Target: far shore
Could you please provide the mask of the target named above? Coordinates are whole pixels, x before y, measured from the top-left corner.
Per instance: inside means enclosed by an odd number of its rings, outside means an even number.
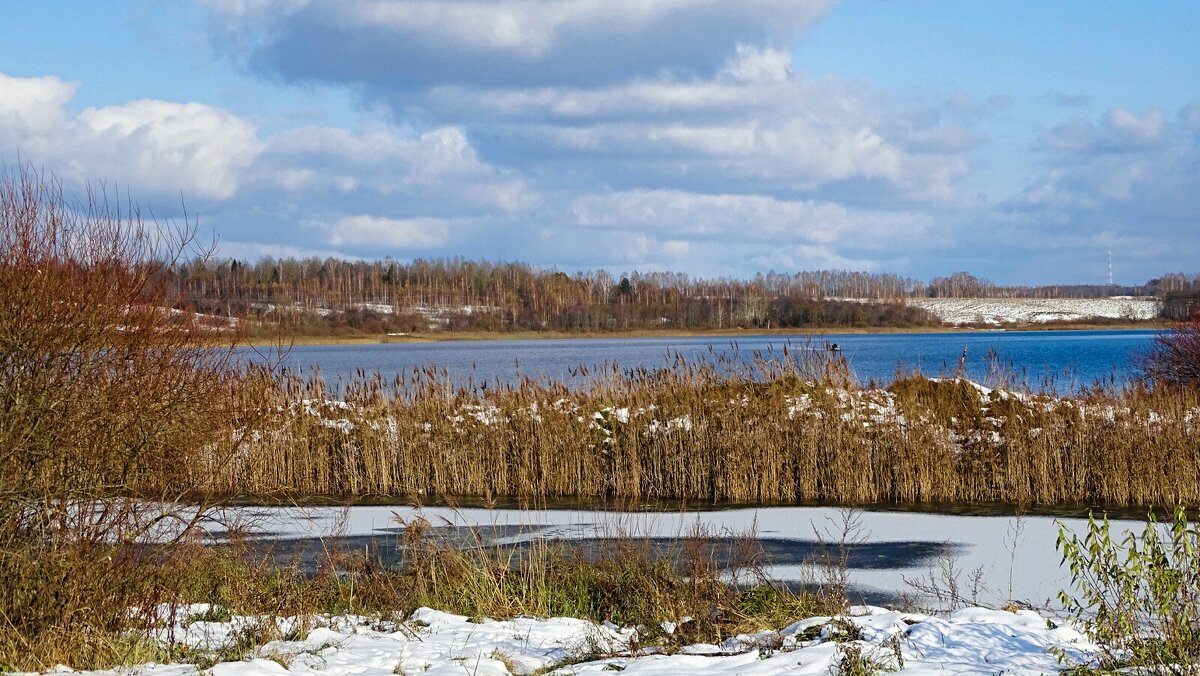
[[[991,332],[1072,331],[1153,330],[1170,328],[1174,324],[1158,320],[1143,322],[1119,323],[1076,323],[1012,324],[988,326],[862,327],[815,327],[770,329],[760,328],[733,328],[697,330],[661,329],[637,329],[606,331],[582,331],[578,332],[522,330],[516,331],[426,331],[401,334],[378,334],[253,336],[243,342],[248,346],[263,347],[281,344],[314,346],[327,345],[361,345],[477,341],[591,339],[674,338],[703,337],[732,339],[765,336],[815,336],[839,334],[928,334],[974,332],[984,333]]]

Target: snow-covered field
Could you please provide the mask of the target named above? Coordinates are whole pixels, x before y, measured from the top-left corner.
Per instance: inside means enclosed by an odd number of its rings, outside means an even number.
[[[928,311],[945,323],[960,324],[1044,323],[1054,321],[1079,321],[1094,318],[1148,320],[1157,317],[1162,303],[1154,298],[1124,297],[1107,298],[1077,299],[1066,298],[1042,299],[935,298],[912,298],[907,300],[908,305]]]
[[[784,628],[733,637],[720,644],[689,645],[672,654],[638,645],[638,630],[568,618],[521,618],[507,621],[477,620],[424,608],[403,621],[382,621],[350,616],[312,618],[303,639],[274,641],[253,650],[241,661],[220,663],[211,668],[211,676],[247,676],[318,673],[334,676],[379,676],[427,674],[433,676],[506,676],[510,674],[589,674],[594,673],[665,674],[847,674],[848,659],[868,660],[873,669],[912,674],[1056,674],[1066,666],[1088,662],[1097,648],[1073,626],[1059,625],[1032,611],[1010,611],[970,608],[941,617],[892,611],[876,607],[853,607],[845,617],[815,617],[800,620]],[[234,617],[230,622],[188,621],[188,613],[180,613],[174,624],[162,630],[200,650],[220,647],[257,618]],[[198,672],[192,665],[145,665],[132,671],[140,676],[182,676]],[[300,621],[293,619],[279,621],[283,631],[296,631]]]

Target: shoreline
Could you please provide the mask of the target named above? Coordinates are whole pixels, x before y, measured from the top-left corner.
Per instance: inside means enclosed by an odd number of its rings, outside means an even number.
[[[257,336],[244,339],[241,344],[247,347],[268,347],[280,345],[309,346],[366,345],[481,341],[591,340],[602,339],[687,338],[701,337],[730,339],[771,336],[787,337],[791,336],[810,337],[833,335],[982,333],[1076,331],[1145,331],[1170,329],[1174,324],[1168,322],[1152,321],[1127,324],[1084,323],[998,325],[994,327],[954,326],[905,327],[833,327],[766,329],[697,329],[693,330],[643,329],[574,332],[521,330],[517,331],[435,331],[406,334],[334,335],[304,335],[272,337]]]
[[[822,509],[849,509],[866,513],[972,517],[1027,517],[1085,519],[1092,513],[1116,520],[1143,520],[1148,513],[1170,514],[1170,506],[1156,505],[1085,504],[1071,502],[1026,504],[989,501],[963,502],[858,502],[814,500],[778,501],[718,501],[679,499],[612,499],[559,496],[530,498],[518,496],[375,494],[293,494],[273,495],[239,494],[225,498],[226,508],[281,508],[288,509],[355,508],[476,509],[492,512],[542,513],[559,511],[622,514],[712,514],[750,510]]]

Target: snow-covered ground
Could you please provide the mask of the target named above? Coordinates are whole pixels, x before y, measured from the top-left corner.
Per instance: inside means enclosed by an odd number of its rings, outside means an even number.
[[[1161,308],[1161,302],[1152,298],[1128,297],[1076,299],[1067,298],[1039,299],[941,298],[912,298],[907,300],[908,305],[928,311],[945,323],[960,324],[1044,323],[1054,321],[1080,321],[1093,318],[1148,320],[1157,317]]]
[[[672,654],[638,646],[638,630],[568,618],[521,618],[505,621],[477,620],[424,608],[403,621],[384,621],[348,616],[311,618],[302,639],[274,641],[254,649],[242,661],[219,663],[208,672],[215,676],[263,676],[316,673],[338,676],[421,674],[436,676],[506,676],[510,674],[599,674],[619,671],[630,674],[822,674],[845,673],[844,662],[856,654],[878,668],[910,674],[1056,674],[1065,666],[1087,662],[1096,654],[1096,647],[1074,627],[1058,624],[1032,611],[1008,611],[971,608],[940,617],[898,612],[876,607],[854,607],[844,618],[818,617],[802,619],[782,629],[735,636],[718,645],[689,645]],[[254,621],[277,621],[235,617],[229,622],[190,621],[185,612],[163,631],[197,649],[216,649]],[[140,676],[182,676],[198,672],[192,665],[145,665],[132,671]],[[280,620],[280,630],[296,632],[299,620]]]

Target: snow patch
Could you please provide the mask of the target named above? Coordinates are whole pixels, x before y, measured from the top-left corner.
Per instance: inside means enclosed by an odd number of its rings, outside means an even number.
[[[913,674],[1005,673],[1014,675],[1056,673],[1073,664],[1085,663],[1097,653],[1097,647],[1073,627],[1056,625],[1034,611],[1012,612],[973,608],[938,617],[859,605],[845,616],[807,618],[784,628],[734,636],[717,645],[695,643],[671,655],[653,647],[639,647],[637,630],[571,618],[493,620],[469,618],[424,607],[405,620],[339,616],[309,617],[301,639],[273,641],[250,651],[241,661],[220,663],[211,669],[212,676],[260,676],[321,672],[330,676],[412,674],[506,676],[513,674],[602,674],[620,671],[630,674],[822,674],[837,673],[841,660],[853,650],[882,669]],[[167,629],[193,649],[214,650],[228,645],[242,628],[262,619],[235,616],[229,622],[189,622],[184,612]],[[148,665],[133,670],[141,676],[176,676],[195,673],[195,668],[180,664]],[[301,625],[296,618],[273,620],[293,630]],[[849,641],[848,627],[856,628],[858,637]],[[1059,663],[1056,652],[1066,656],[1066,664]],[[97,674],[128,673],[115,670]]]
[[[1110,298],[993,299],[985,298],[910,298],[906,300],[907,305],[928,311],[944,323],[953,324],[977,324],[1044,323],[1054,321],[1073,322],[1096,318],[1137,320],[1141,321],[1153,319],[1159,315],[1162,305],[1160,301],[1149,298],[1114,297]]]

